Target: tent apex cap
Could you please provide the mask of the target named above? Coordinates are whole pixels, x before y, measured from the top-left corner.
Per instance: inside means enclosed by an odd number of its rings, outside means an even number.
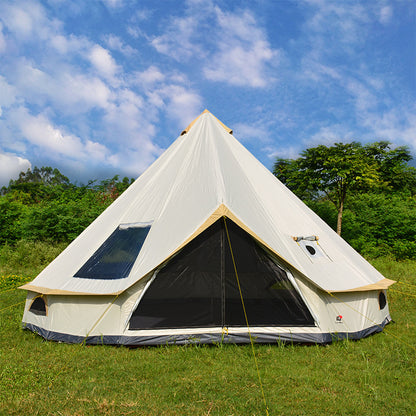
[[[205,109],[202,113],[195,118],[186,128],[186,129],[181,132],[181,135],[187,134],[190,130],[192,127],[202,115],[209,113],[229,134],[233,134],[233,130],[229,128],[216,117],[207,109]]]

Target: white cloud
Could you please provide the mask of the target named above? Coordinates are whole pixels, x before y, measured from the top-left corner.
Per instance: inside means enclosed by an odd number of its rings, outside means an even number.
[[[303,0],[312,7],[314,14],[306,23],[307,29],[317,34],[326,34],[325,38],[321,39],[326,43],[340,46],[363,40],[363,33],[366,29],[365,24],[370,21],[370,9],[360,3],[354,2],[355,3],[336,2],[329,0]]]
[[[62,156],[77,160],[89,160],[91,155],[97,156],[101,155],[101,160],[104,160],[104,155],[109,152],[101,145],[88,140],[85,144],[78,136],[65,132],[64,128],[54,126],[53,122],[44,115],[40,114],[36,116],[31,115],[26,108],[21,107],[12,111],[10,115],[10,119],[15,127],[19,130],[21,134],[30,144],[35,146],[43,152],[47,152],[49,157],[54,158]]]
[[[197,93],[182,86],[176,85],[171,85],[166,87],[162,90],[162,94],[167,97],[167,106],[166,111],[170,118],[177,120],[185,128],[202,110],[202,105],[201,98]]]
[[[28,168],[31,168],[31,164],[29,160],[10,153],[4,153],[0,152],[0,186],[5,186],[9,184],[10,179],[16,179],[21,171],[27,171]]]
[[[142,30],[136,26],[135,25],[131,25],[127,27],[127,33],[134,38],[137,39],[141,37],[145,37],[145,36]]]
[[[0,107],[8,107],[12,105],[16,100],[16,90],[13,86],[8,83],[4,77],[0,75]]]
[[[393,10],[391,6],[390,5],[388,6],[383,6],[380,10],[380,18],[379,16],[380,23],[384,24],[388,24],[391,20],[393,15]]]
[[[274,163],[276,158],[291,159],[296,159],[300,156],[300,152],[303,150],[298,147],[294,146],[283,146],[285,147],[280,147],[277,151],[275,148],[271,147],[267,147],[263,149],[266,153],[268,158],[272,160]]]
[[[7,43],[6,45],[6,40],[3,33],[3,26],[1,22],[0,23],[0,53],[3,53],[6,49]]]
[[[279,51],[272,48],[267,39],[265,32],[260,26],[252,14],[248,11],[244,11],[238,14],[234,13],[224,12],[217,7],[215,9],[219,29],[216,33],[216,52],[211,56],[204,69],[205,76],[210,80],[223,82],[238,86],[261,87],[265,87],[275,80],[270,70],[278,64],[279,56]]]
[[[23,0],[18,2],[13,2],[5,1],[0,4],[0,15],[3,22],[8,29],[17,39],[31,41],[35,39],[47,40],[56,32],[60,29],[60,24],[57,20],[49,19],[44,8],[39,2],[30,0]]]
[[[222,81],[237,86],[265,87],[275,80],[273,77],[265,73],[265,62],[270,61],[274,55],[272,50],[263,42],[257,42],[248,49],[241,45],[233,45],[229,50],[226,45],[221,46],[220,51],[214,55],[213,60],[205,69],[204,73],[207,79],[214,81]]]
[[[82,154],[82,144],[80,139],[70,134],[65,134],[61,129],[54,127],[50,121],[45,117],[41,115],[37,116],[31,116],[26,112],[20,115],[24,118],[23,119],[20,125],[21,132],[28,141],[37,146],[47,151],[52,152],[74,158]]]
[[[395,109],[391,109],[380,114],[375,112],[373,113],[367,113],[364,124],[369,130],[369,139],[374,140],[388,140],[395,144],[404,143],[410,147],[414,155],[416,155],[416,108],[415,107],[405,110]]]
[[[34,24],[33,19],[29,11],[26,11],[22,8],[15,6],[17,7],[10,7],[8,10],[8,29],[15,33],[18,37],[27,37],[31,35],[33,30]],[[31,12],[36,11],[32,9]]]
[[[70,57],[74,54],[75,56],[79,53],[83,53],[91,47],[91,43],[86,38],[74,36],[73,34],[66,36],[62,34],[53,34],[48,40],[51,46],[62,55],[68,55],[68,53]]]
[[[355,103],[355,107],[357,112],[357,116],[365,116],[366,112],[377,107],[378,101],[377,97],[373,93],[370,89],[368,84],[365,84],[355,79],[348,79],[346,85],[346,89],[352,96]]]
[[[96,77],[85,74],[79,73],[78,68],[62,64],[59,68],[48,68],[48,73],[35,67],[32,63],[25,60],[17,60],[15,63],[14,83],[17,95],[24,98],[27,103],[34,104],[43,105],[51,103],[62,111],[72,114],[77,113],[82,113],[96,107],[101,108],[108,108],[112,94],[110,89],[103,81]]]
[[[134,48],[130,47],[132,46],[127,45],[117,36],[110,34],[105,37],[105,41],[107,45],[110,49],[118,51],[124,54],[125,55],[130,56],[138,53],[137,52]]]
[[[102,0],[104,4],[108,7],[112,9],[119,8],[123,6],[123,0]]]
[[[340,70],[334,67],[329,66],[322,63],[319,58],[314,57],[313,54],[309,54],[303,58],[302,63],[302,70],[299,75],[299,78],[319,83],[322,82],[327,82],[328,80],[336,82],[342,82],[344,75]]]
[[[187,16],[174,18],[162,34],[152,39],[151,44],[158,52],[169,56],[178,61],[189,61],[191,58],[203,66],[202,72],[207,79],[218,82],[222,82],[237,86],[264,87],[274,81],[273,70],[279,62],[281,52],[272,48],[263,29],[250,11],[226,12],[211,3],[188,2]],[[210,37],[203,37],[201,34],[208,25],[210,26]]]
[[[160,70],[160,69],[153,65],[152,65],[145,70],[141,72],[135,72],[134,75],[133,83],[137,83],[147,89],[147,88],[152,86],[156,83],[159,83],[165,80],[166,76]]]
[[[90,62],[103,77],[108,80],[114,80],[114,78],[119,69],[113,58],[109,52],[109,51],[100,46],[96,44],[91,49],[89,55]]]
[[[81,74],[73,74],[68,71],[60,75],[55,84],[61,88],[61,93],[49,97],[51,100],[55,99],[64,105],[71,107],[71,112],[77,109],[80,111],[84,108],[90,109],[96,107],[105,109],[109,108],[110,103],[112,99],[113,93],[107,85],[99,79],[95,77],[91,77]]]
[[[305,148],[314,147],[319,145],[323,145],[330,146],[337,142],[345,143],[354,141],[353,133],[344,126],[345,125],[337,124],[326,126],[321,126],[318,131],[303,141]]]
[[[252,140],[265,142],[269,141],[270,135],[268,131],[267,127],[260,122],[258,122],[254,124],[242,123],[238,123],[233,126],[233,129],[236,137],[243,142],[254,141]]]
[[[198,17],[201,18],[201,16],[185,16],[187,17],[176,18],[172,20],[172,22],[167,29],[164,34],[156,37],[151,41],[151,45],[160,53],[167,55],[178,61],[187,60],[194,56],[199,58],[202,58],[204,54],[202,47],[195,42],[196,32],[199,24]]]

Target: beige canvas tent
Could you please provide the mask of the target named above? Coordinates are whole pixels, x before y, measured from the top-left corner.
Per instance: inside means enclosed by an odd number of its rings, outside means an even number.
[[[232,132],[206,109],[174,142],[126,191],[30,283],[21,287],[28,291],[23,320],[23,326],[48,339],[59,341],[135,345],[198,342],[249,342],[247,323],[257,342],[288,340],[295,342],[329,342],[336,338],[360,338],[381,330],[390,320],[385,290],[394,282],[386,279],[283,185],[233,137]]]

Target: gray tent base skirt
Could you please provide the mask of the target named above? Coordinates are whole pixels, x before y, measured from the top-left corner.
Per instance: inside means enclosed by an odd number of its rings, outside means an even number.
[[[210,344],[226,343],[235,344],[246,344],[251,342],[248,333],[240,334],[212,334],[178,335],[170,336],[166,335],[160,336],[117,336],[109,335],[85,337],[49,331],[29,323],[22,323],[23,329],[27,329],[39,335],[47,340],[58,342],[97,345],[117,345],[132,346],[169,345]],[[388,317],[379,325],[375,325],[360,331],[350,333],[346,332],[313,334],[301,333],[278,333],[274,334],[256,333],[250,333],[254,343],[274,344],[279,343],[326,344],[346,339],[357,340],[382,331],[385,326],[392,320]]]

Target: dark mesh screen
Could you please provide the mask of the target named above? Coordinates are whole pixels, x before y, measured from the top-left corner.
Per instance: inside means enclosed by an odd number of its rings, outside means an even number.
[[[379,304],[380,310],[384,309],[387,303],[387,300],[384,292],[382,291],[380,292],[379,293]]]
[[[37,315],[41,315],[46,316],[46,307],[44,299],[41,297],[37,297],[32,303],[30,307],[29,311]]]
[[[223,219],[215,223],[192,241],[161,270],[146,292],[130,320],[130,329],[170,328],[224,326],[246,326],[243,310]],[[240,284],[248,318],[249,325],[288,326],[307,326],[314,325],[314,321],[305,304],[288,279],[286,273],[278,267],[252,237],[228,219],[227,225],[236,262]]]
[[[122,228],[118,227],[85,264],[81,268],[74,276],[76,278],[99,279],[121,279],[127,277],[139,253],[151,226],[146,227],[138,227]]]

